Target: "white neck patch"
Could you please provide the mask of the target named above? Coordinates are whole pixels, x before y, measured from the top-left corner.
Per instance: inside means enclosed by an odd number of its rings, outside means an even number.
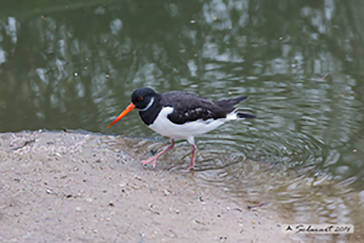
[[[154,102],[154,97],[152,97],[152,98],[148,105],[143,109],[139,109],[139,111],[145,111],[151,107]]]

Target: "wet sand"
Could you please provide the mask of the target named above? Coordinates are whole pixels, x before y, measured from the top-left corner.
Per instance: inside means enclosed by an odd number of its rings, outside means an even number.
[[[267,209],[254,211],[247,209],[248,203],[237,204],[229,199],[229,195],[199,186],[193,180],[193,172],[186,173],[179,171],[170,172],[160,167],[149,169],[140,164],[142,154],[136,152],[131,145],[131,140],[117,136],[109,136],[94,134],[83,134],[60,132],[37,132],[28,132],[0,134],[0,223],[0,240],[4,242],[16,241],[21,242],[62,242],[67,241],[82,242],[290,242],[300,240],[297,235],[282,234],[279,224],[284,221],[279,218],[278,213]]]

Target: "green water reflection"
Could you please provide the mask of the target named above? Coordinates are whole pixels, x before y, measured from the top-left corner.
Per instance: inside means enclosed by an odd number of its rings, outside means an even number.
[[[117,133],[129,136],[161,138],[144,126],[134,112],[111,130],[106,130],[106,125],[128,104],[131,92],[140,86],[149,86],[160,92],[172,90],[186,90],[214,99],[245,94],[250,95],[244,105],[254,110],[259,118],[255,120],[228,124],[213,132],[202,136],[198,145],[213,151],[225,151],[269,163],[276,163],[314,175],[319,174],[338,181],[347,181],[360,191],[364,175],[364,125],[363,120],[364,90],[363,73],[364,50],[363,3],[359,1],[328,0],[322,1],[259,0],[141,1],[64,1],[57,3],[24,0],[0,3],[0,132],[45,128],[52,130],[81,128],[86,130],[105,133]],[[213,158],[209,163],[201,161],[200,166],[213,166]],[[224,183],[235,183],[233,179]]]

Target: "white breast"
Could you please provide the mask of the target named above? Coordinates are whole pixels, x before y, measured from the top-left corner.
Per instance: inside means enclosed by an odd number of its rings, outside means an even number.
[[[206,133],[216,128],[224,123],[227,119],[216,119],[218,120],[210,119],[205,121],[199,120],[193,122],[189,122],[180,125],[172,123],[167,117],[173,111],[173,107],[164,107],[159,114],[153,124],[149,125],[149,128],[160,134],[171,138],[180,139],[185,139],[189,141],[189,142],[193,141],[193,137],[199,135]]]

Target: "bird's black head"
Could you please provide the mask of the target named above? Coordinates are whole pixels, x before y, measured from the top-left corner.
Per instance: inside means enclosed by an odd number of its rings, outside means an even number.
[[[131,96],[131,102],[136,106],[134,107],[140,110],[141,110],[149,108],[157,95],[158,97],[158,95],[153,89],[146,87],[142,87],[144,88],[139,88],[134,91]]]
[[[107,126],[108,128],[112,126],[122,119],[129,113],[136,108],[140,110],[139,111],[140,116],[142,116],[141,113],[145,114],[147,110],[148,111],[150,115],[150,111],[156,111],[160,112],[158,110],[154,109],[149,110],[149,108],[154,106],[155,108],[158,104],[158,100],[160,99],[160,95],[150,88],[144,87],[145,88],[140,88],[135,90],[132,94],[131,98],[131,102],[127,108],[112,122]]]

